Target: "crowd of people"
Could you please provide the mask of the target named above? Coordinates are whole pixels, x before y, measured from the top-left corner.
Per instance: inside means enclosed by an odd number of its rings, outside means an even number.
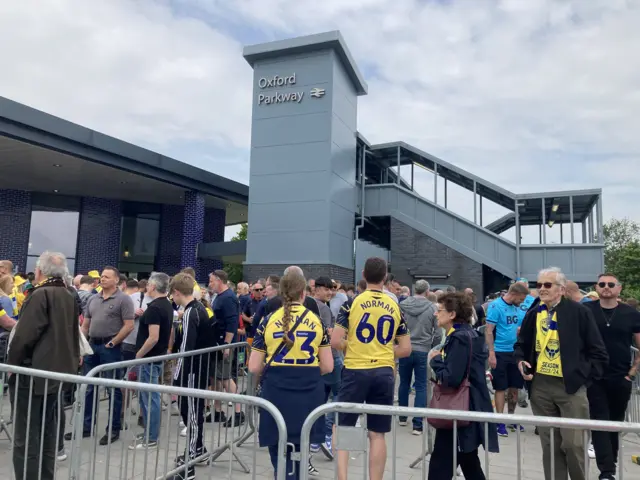
[[[46,251],[38,260],[34,275],[13,275],[11,261],[0,262],[0,326],[10,334],[6,348],[6,363],[42,370],[73,374],[124,360],[149,359],[136,370],[137,381],[237,393],[238,353],[227,347],[211,355],[187,355],[205,348],[231,345],[241,337],[251,345],[247,369],[259,378],[260,394],[275,405],[285,418],[288,433],[287,478],[297,478],[301,466],[291,458],[299,450],[301,427],[311,410],[328,401],[408,406],[410,393],[415,392],[414,407],[427,407],[429,378],[440,388],[468,391],[468,410],[504,414],[504,422],[488,425],[459,423],[455,436],[450,424],[435,422],[435,441],[429,463],[429,478],[435,480],[455,476],[453,463],[454,441],[459,468],[468,480],[485,479],[478,453],[480,447],[498,453],[499,438],[524,427],[509,421],[526,388],[534,415],[568,418],[623,421],[640,357],[632,361],[631,346],[640,344],[640,314],[634,305],[620,301],[622,285],[613,273],[599,276],[593,294],[585,295],[556,267],[541,271],[532,290],[527,279],[516,279],[508,289],[477,303],[473,290],[431,290],[427,280],[418,280],[411,287],[400,285],[382,258],[368,258],[358,285],[346,285],[324,276],[308,280],[299,266],[288,267],[283,274],[233,286],[222,269],[211,273],[206,287],[197,283],[190,267],[173,276],[154,271],[147,280],[129,279],[112,266],[70,278],[64,255]],[[65,459],[64,442],[73,439],[73,433],[64,434],[65,418],[58,422],[59,392],[64,384],[22,377],[9,381],[15,421],[14,467],[17,478],[36,476],[41,466],[43,479],[53,478],[55,461]],[[194,461],[207,454],[203,439],[204,421],[219,422],[230,428],[245,423],[240,403],[228,417],[215,402],[208,412],[204,400],[188,397],[162,398],[160,393],[139,392],[141,431],[129,449],[146,450],[158,448],[161,410],[168,407],[181,415],[186,454],[175,459],[179,479],[195,479]],[[581,431],[554,428],[539,427],[545,478],[585,478],[585,449]],[[382,480],[386,458],[385,434],[391,430],[391,415],[367,415],[366,426],[369,442],[369,477]],[[339,480],[347,479],[349,454],[334,449],[336,415],[330,414],[312,427],[311,450],[337,460]],[[615,479],[619,445],[616,433],[594,431],[588,454],[595,459],[602,479]],[[107,389],[112,399],[105,433],[99,443],[104,446],[119,440],[123,424],[123,390]],[[278,469],[278,432],[273,418],[261,411],[258,442],[269,450],[274,469]],[[86,394],[82,437],[95,435],[94,390],[90,385]],[[339,425],[356,426],[360,421],[357,414],[339,414]],[[422,418],[412,418],[411,433],[418,436],[427,428]],[[174,362],[152,360],[173,351],[187,354]],[[122,378],[124,371],[116,368],[107,371],[115,378]],[[305,467],[313,475],[319,473],[310,461]],[[44,439],[41,451],[30,443]],[[399,426],[407,426],[409,418],[399,417]]]

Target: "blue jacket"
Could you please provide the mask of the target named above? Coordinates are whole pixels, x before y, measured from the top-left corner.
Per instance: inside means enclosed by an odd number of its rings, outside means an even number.
[[[484,337],[479,335],[469,324],[456,324],[454,332],[447,336],[443,348],[445,356],[436,356],[431,360],[430,365],[439,383],[454,388],[458,388],[466,376],[470,349],[470,341],[472,341],[472,358],[469,377],[470,381],[470,411],[493,413],[493,409],[485,377],[485,367],[488,355],[486,350]],[[458,428],[458,447],[461,452],[470,452],[485,444],[484,431],[484,423],[472,423],[468,426]],[[499,452],[496,425],[489,423],[488,427],[489,439],[489,452]]]

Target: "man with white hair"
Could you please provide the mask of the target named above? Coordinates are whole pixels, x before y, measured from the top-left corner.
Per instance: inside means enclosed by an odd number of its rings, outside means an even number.
[[[8,364],[59,373],[76,374],[80,360],[78,319],[79,307],[64,281],[68,274],[66,257],[58,252],[45,252],[38,259],[35,270],[35,287],[25,299],[21,312],[20,320],[14,329],[7,360]],[[12,375],[9,380],[11,391],[10,398],[14,411],[14,433],[13,464],[16,478],[40,478],[44,480],[53,480],[55,472],[58,413],[58,400],[59,382],[20,375]]]
[[[282,307],[283,303],[282,297],[278,295],[272,298],[268,299],[265,306],[264,311],[262,316],[266,316]],[[310,310],[319,317],[320,315],[319,309],[317,303],[314,298],[306,295],[303,304],[306,308]],[[303,270],[298,266],[293,265],[288,267],[284,271],[285,276],[289,271],[295,271],[299,273],[304,276]],[[258,325],[254,319],[254,325]]]
[[[531,307],[524,318],[514,350],[519,369],[529,388],[531,404],[534,415],[566,418],[589,419],[589,403],[587,397],[587,387],[593,382],[601,379],[609,359],[603,340],[592,313],[583,306],[564,298],[567,278],[559,268],[548,268],[539,272],[537,284],[539,298]],[[551,429],[547,427],[538,427],[543,453],[543,466],[546,479],[571,477],[577,479],[585,478],[585,449],[581,430],[554,429],[553,453],[551,449]],[[554,459],[554,472],[551,471],[552,455]]]

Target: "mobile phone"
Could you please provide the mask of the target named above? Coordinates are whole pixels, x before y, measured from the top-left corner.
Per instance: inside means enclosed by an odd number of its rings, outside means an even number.
[[[527,375],[532,375],[533,373],[533,369],[525,364],[524,365],[524,361],[522,364],[522,369],[524,374]]]

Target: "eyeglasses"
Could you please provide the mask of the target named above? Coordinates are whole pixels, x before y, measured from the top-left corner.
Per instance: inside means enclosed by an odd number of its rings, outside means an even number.
[[[607,287],[611,288],[615,288],[617,285],[617,283],[613,282],[599,282],[598,285],[598,287],[603,288]]]
[[[540,289],[544,287],[546,289],[551,289],[557,283],[547,282],[537,282],[536,285],[537,289]]]

